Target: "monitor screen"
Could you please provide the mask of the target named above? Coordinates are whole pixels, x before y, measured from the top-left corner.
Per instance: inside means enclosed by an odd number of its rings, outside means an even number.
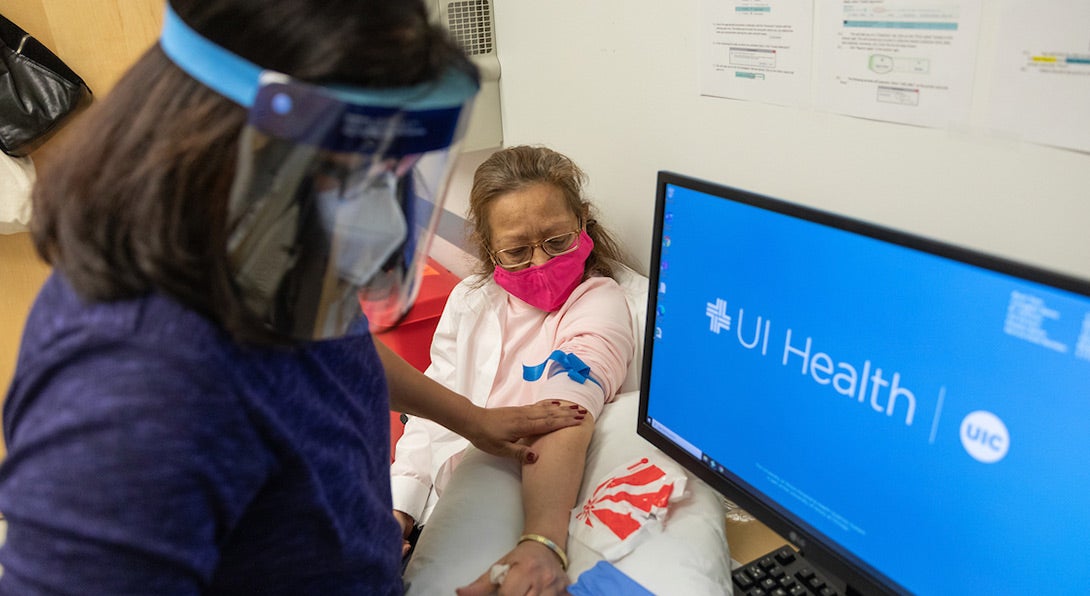
[[[779,200],[666,172],[659,172],[638,433],[791,541],[803,555],[859,592],[985,594],[1031,592],[1046,586],[1055,593],[1077,593],[1090,584],[1090,567],[1078,558],[1090,530],[1090,335],[1090,283]]]

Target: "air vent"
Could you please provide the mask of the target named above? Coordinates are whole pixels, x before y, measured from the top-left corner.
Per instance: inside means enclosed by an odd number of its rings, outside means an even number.
[[[448,29],[455,40],[469,56],[494,53],[491,6],[489,0],[466,0],[447,3]]]
[[[478,70],[481,86],[473,102],[472,112],[461,146],[462,151],[467,152],[501,147],[503,142],[500,89],[499,84],[501,71],[495,35],[493,0],[428,0],[430,18],[437,24],[445,28],[452,39],[461,46]]]

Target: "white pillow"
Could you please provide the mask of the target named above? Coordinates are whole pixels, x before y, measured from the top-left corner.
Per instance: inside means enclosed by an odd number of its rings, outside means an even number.
[[[455,472],[422,533],[405,575],[409,595],[452,594],[455,588],[471,583],[514,546],[523,526],[519,462],[486,455],[470,447]],[[696,477],[686,472],[689,497],[671,506],[661,533],[651,535],[613,565],[657,595],[718,596],[732,593],[730,578],[730,557],[725,534],[725,511],[716,493]],[[638,410],[638,392],[617,395],[596,423],[595,433],[589,448],[583,482],[577,505],[581,505],[605,476],[620,465],[645,453],[667,457],[635,433]],[[573,540],[569,540],[569,577],[574,581],[599,560],[597,554]]]

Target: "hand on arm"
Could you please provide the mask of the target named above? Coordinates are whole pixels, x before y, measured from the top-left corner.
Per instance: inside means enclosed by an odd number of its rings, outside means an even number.
[[[395,509],[393,513],[401,528],[403,541],[402,552],[402,557],[408,554],[411,547],[409,537],[415,525],[415,521],[413,517],[406,513]]]
[[[496,455],[517,458],[524,464],[534,463],[539,458],[536,448],[518,440],[534,437],[560,429],[580,424],[584,415],[573,409],[547,401],[530,406],[485,409],[475,405],[469,400],[424,375],[376,339],[375,344],[385,369],[390,393],[390,406],[393,410],[430,419],[463,436],[481,450]]]
[[[531,445],[542,455],[537,465],[523,468],[522,493],[525,516],[523,535],[536,535],[548,539],[566,552],[570,512],[575,503],[582,480],[586,454],[594,428],[594,420],[588,416],[579,426],[562,429],[534,439]],[[496,590],[500,594],[524,594],[528,591],[538,594],[565,594],[568,579],[559,557],[544,543],[533,540],[526,540],[518,544],[496,563],[511,566],[501,584],[493,584],[488,570],[473,583],[459,590],[459,596],[469,596],[489,594]],[[565,408],[574,405],[569,402],[561,402]]]

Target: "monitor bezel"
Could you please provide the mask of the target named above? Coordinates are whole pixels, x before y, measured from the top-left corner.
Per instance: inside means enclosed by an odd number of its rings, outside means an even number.
[[[654,355],[654,332],[659,282],[659,263],[661,258],[666,188],[673,185],[856,234],[1090,297],[1090,281],[963,247],[745,190],[660,169],[657,175],[653,236],[642,362],[637,433],[720,493],[744,509],[792,544],[810,562],[847,584],[841,587],[851,594],[906,594],[910,592],[796,516],[728,470],[723,476],[718,474],[653,427],[647,418],[652,359]]]

